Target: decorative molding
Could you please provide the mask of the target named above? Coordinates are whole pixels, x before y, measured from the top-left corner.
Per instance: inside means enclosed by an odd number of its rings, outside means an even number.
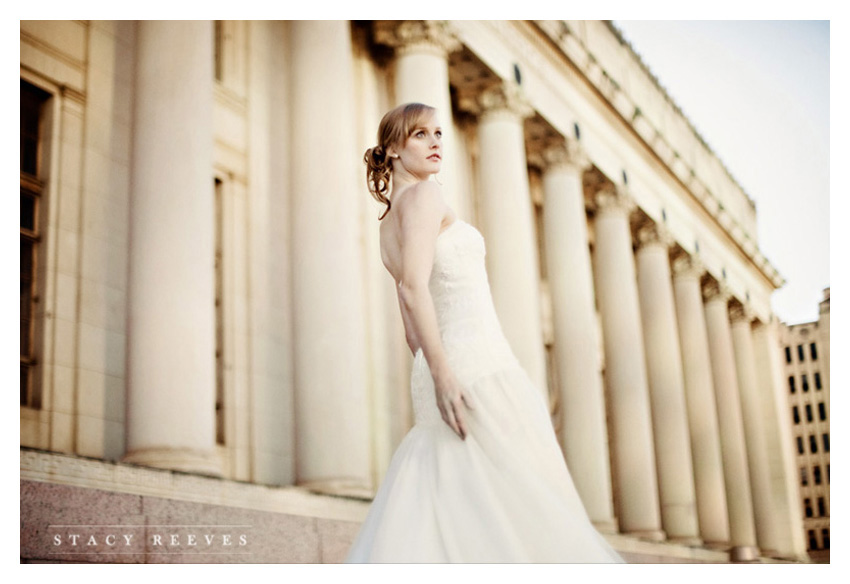
[[[74,68],[84,73],[86,69],[86,63],[69,55],[64,51],[25,31],[20,31],[20,38],[21,42],[25,42],[40,50],[48,56]]]
[[[86,101],[86,94],[71,87],[67,85],[61,85],[60,88],[61,94],[64,99],[75,102],[80,105],[85,105]]]
[[[178,470],[212,476],[222,476],[221,462],[215,452],[186,448],[149,448],[130,452],[124,457],[124,461],[129,463],[160,468]]]

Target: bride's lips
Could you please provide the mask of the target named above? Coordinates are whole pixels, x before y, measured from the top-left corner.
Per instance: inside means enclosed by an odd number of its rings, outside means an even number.
[[[430,156],[427,158],[433,160],[437,161],[441,160],[441,156],[438,154],[434,154]]]

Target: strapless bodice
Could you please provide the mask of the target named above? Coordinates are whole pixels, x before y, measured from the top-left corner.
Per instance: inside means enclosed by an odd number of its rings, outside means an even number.
[[[432,273],[429,282],[429,289],[433,300],[442,342],[450,365],[461,384],[471,385],[479,377],[519,365],[502,331],[493,303],[485,263],[486,250],[483,236],[475,227],[464,221],[457,219],[437,237]],[[411,388],[416,422],[441,420],[435,404],[433,382],[428,366],[421,349],[416,352],[411,378]]]

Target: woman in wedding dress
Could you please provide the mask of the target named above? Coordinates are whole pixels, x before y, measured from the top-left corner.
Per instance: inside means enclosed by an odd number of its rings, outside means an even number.
[[[485,267],[485,241],[473,226],[459,219],[443,198],[440,186],[429,178],[440,170],[443,155],[439,120],[434,108],[420,104],[405,104],[387,113],[380,123],[377,146],[366,151],[367,181],[373,196],[388,207],[381,217],[380,243],[382,262],[395,281],[407,342],[414,356],[410,383],[415,423],[397,449],[345,562],[477,562],[623,562],[590,522],[564,462],[542,394],[521,367],[508,344],[495,313]]]

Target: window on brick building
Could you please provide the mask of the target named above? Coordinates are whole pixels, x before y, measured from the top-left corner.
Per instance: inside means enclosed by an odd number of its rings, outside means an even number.
[[[810,435],[810,452],[814,454],[818,452],[817,441],[816,443],[816,438],[814,435]]]
[[[795,425],[800,423],[800,419],[799,410],[797,406],[793,406],[792,409],[793,420]]]
[[[815,534],[815,530],[808,530],[809,550],[818,550],[818,543]]]
[[[811,342],[810,347],[810,354],[812,362],[817,360],[817,353],[816,344]]]
[[[825,421],[826,419],[825,403],[821,402],[818,405],[818,410],[819,418],[821,421]]]
[[[809,498],[805,498],[804,501],[805,517],[809,518],[813,517],[813,510],[811,504],[811,499]]]
[[[786,346],[785,349],[785,356],[787,364],[792,362],[792,355],[790,346]]]
[[[798,454],[804,454],[804,445],[803,438],[799,436],[797,438],[797,444]]]
[[[801,467],[800,470],[800,474],[801,486],[808,486],[807,469],[806,467]]]
[[[823,549],[830,549],[829,529],[824,528],[821,532],[822,536],[823,544]]]
[[[788,380],[790,391],[793,395],[796,391],[795,381],[795,377],[793,376],[789,376]]]
[[[806,404],[805,406],[807,423],[808,422],[812,422],[813,420],[813,415],[812,411],[811,404]]]
[[[827,513],[825,505],[825,498],[823,497],[818,497],[817,503],[818,507],[818,516],[820,517],[824,517],[828,514]]]
[[[814,374],[814,378],[815,386],[817,390],[821,390],[822,389],[822,385],[821,378],[819,372],[815,372]]]
[[[805,357],[804,348],[803,350],[803,345],[799,345],[797,346],[798,358],[799,362],[803,362]]]
[[[827,433],[822,434],[824,452],[828,452],[830,451],[829,444],[829,434]],[[816,452],[816,450],[813,451]]]
[[[818,465],[813,468],[813,472],[814,484],[819,486],[822,482],[822,476],[821,469],[819,465]]]

